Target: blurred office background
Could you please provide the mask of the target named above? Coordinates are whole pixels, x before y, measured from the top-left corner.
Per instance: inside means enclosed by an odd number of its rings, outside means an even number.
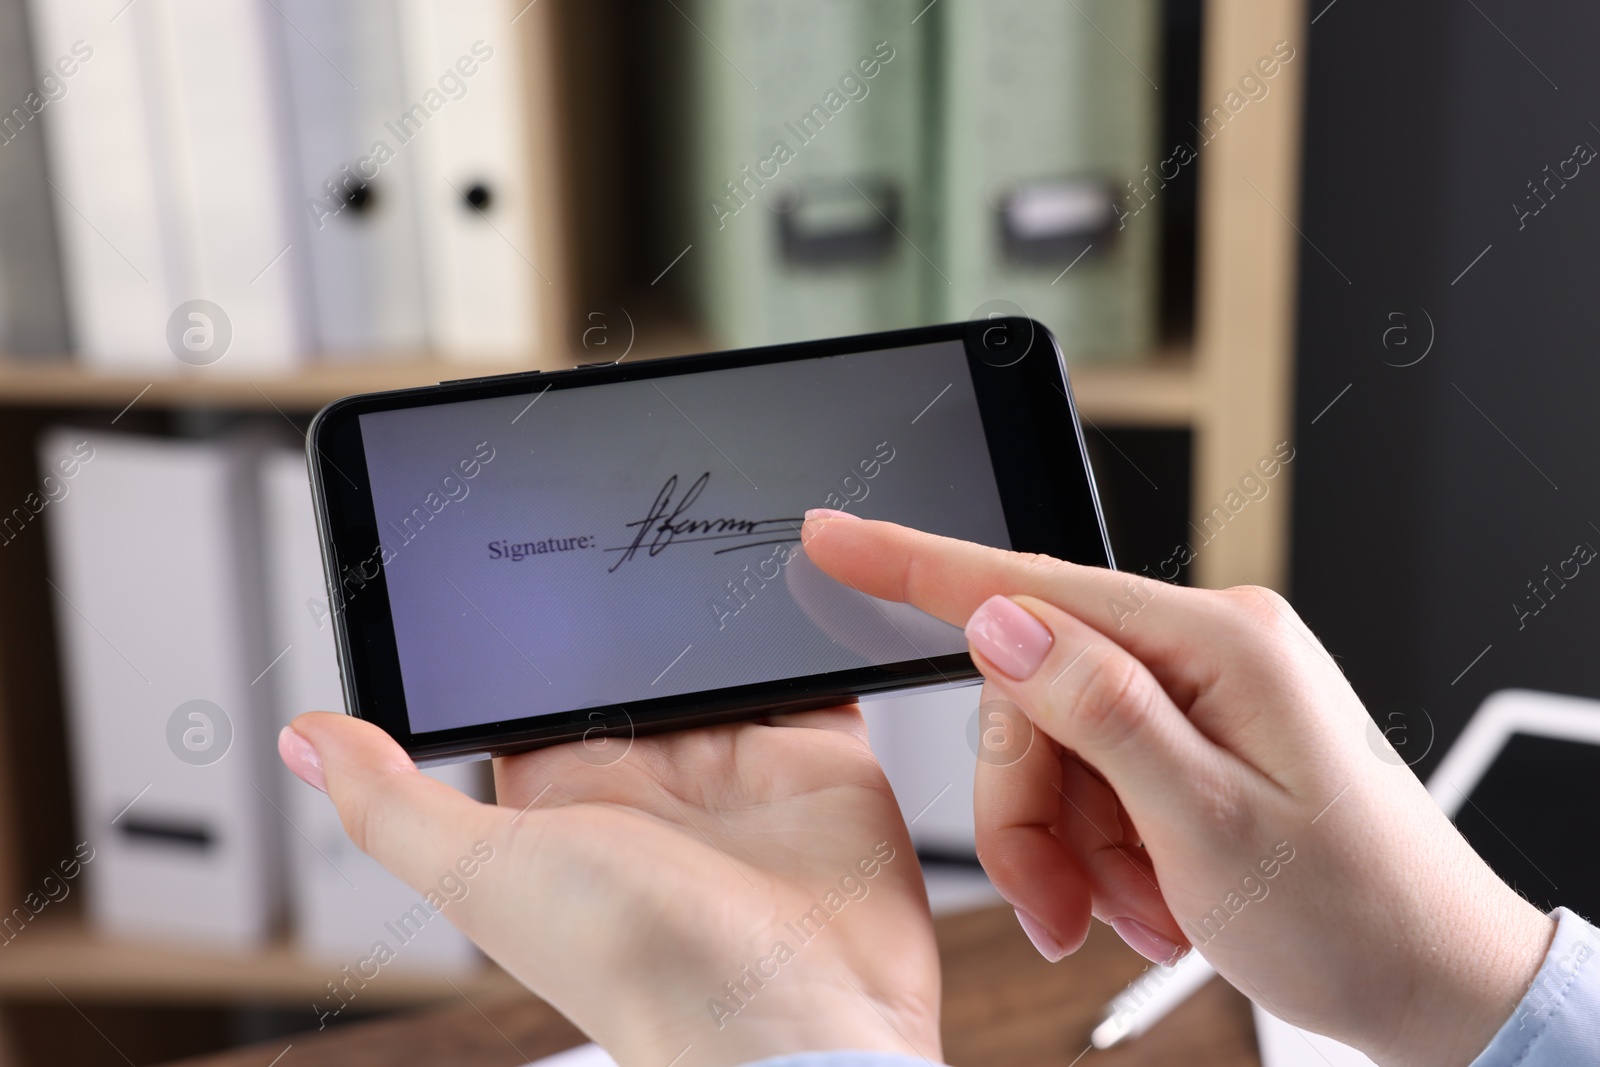
[[[1487,692],[1513,684],[1595,696],[1593,578],[1548,578],[1600,535],[1584,426],[1600,372],[1587,365],[1589,252],[1597,216],[1587,43],[1600,17],[1574,4],[1536,13],[1502,1],[1406,6],[1255,0],[542,0],[0,0],[0,940],[0,1063],[144,1063],[457,996],[507,990],[511,981],[440,928],[351,996],[344,972],[412,898],[348,848],[329,809],[274,767],[271,735],[293,712],[338,701],[299,447],[315,409],[348,392],[958,320],[1019,308],[1053,328],[1068,359],[1120,566],[1152,578],[1213,586],[1255,581],[1290,593],[1407,761],[1426,774]],[[873,710],[874,737],[927,857],[970,864],[971,690],[904,715]]]

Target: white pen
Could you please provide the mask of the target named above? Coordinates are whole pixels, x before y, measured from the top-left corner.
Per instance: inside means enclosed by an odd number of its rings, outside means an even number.
[[[1102,1020],[1092,1032],[1091,1041],[1094,1049],[1107,1049],[1126,1039],[1139,1036],[1200,988],[1216,973],[1198,952],[1192,950],[1173,966],[1157,965],[1149,968],[1110,1001],[1104,1010]]]

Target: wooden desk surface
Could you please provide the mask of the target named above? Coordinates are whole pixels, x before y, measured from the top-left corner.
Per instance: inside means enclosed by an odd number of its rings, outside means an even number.
[[[954,1067],[1114,1067],[1178,1063],[1191,1067],[1260,1067],[1247,999],[1216,979],[1142,1037],[1117,1048],[1084,1054],[1104,1003],[1148,964],[1098,922],[1081,952],[1054,966],[1041,959],[1021,932],[1009,907],[998,907],[939,918],[936,923],[943,969],[945,1057]],[[569,1048],[585,1040],[578,1030],[541,1001],[530,995],[436,1009],[293,1038],[291,1052],[275,1062],[289,1040],[186,1061],[180,1067],[257,1067],[276,1062],[285,1067],[512,1067]]]

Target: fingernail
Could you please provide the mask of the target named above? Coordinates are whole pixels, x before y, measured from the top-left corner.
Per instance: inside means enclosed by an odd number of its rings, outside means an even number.
[[[1175,944],[1137,920],[1126,917],[1110,919],[1110,925],[1128,945],[1143,956],[1155,963],[1170,966],[1187,953],[1188,949]]]
[[[1046,960],[1052,963],[1058,962],[1066,956],[1066,950],[1040,922],[1028,913],[1019,908],[1015,912],[1020,926],[1034,946]]]
[[[965,629],[966,636],[973,646],[1007,675],[1017,680],[1025,680],[1037,671],[1053,645],[1053,635],[1039,620],[1009,598],[996,595],[984,602],[970,618]]]
[[[860,517],[844,511],[826,508],[813,508],[806,511],[804,515],[805,520],[803,524],[800,536],[802,545],[806,545],[819,529],[829,521],[836,519],[858,521]]]
[[[320,791],[327,792],[320,756],[310,742],[291,727],[286,726],[279,732],[278,749],[283,762],[296,776]]]

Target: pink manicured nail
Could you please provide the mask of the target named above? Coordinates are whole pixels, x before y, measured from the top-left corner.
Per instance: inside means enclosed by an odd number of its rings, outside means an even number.
[[[1066,950],[1040,922],[1028,913],[1019,908],[1015,910],[1020,926],[1034,946],[1046,960],[1052,963],[1058,962],[1066,956]]]
[[[287,726],[280,731],[277,748],[285,765],[297,776],[308,784],[322,791],[327,792],[320,756],[310,742],[291,727]]]
[[[965,632],[970,643],[1007,675],[1017,680],[1025,680],[1036,672],[1046,657],[1053,643],[1053,635],[1039,620],[1009,598],[996,595],[984,602],[968,621]]]
[[[860,516],[840,510],[825,508],[816,508],[805,511],[805,520],[818,520],[843,519],[858,520]]]
[[[1137,920],[1125,917],[1112,918],[1109,924],[1128,945],[1143,956],[1155,963],[1170,966],[1187,953],[1188,949],[1172,942]]]

